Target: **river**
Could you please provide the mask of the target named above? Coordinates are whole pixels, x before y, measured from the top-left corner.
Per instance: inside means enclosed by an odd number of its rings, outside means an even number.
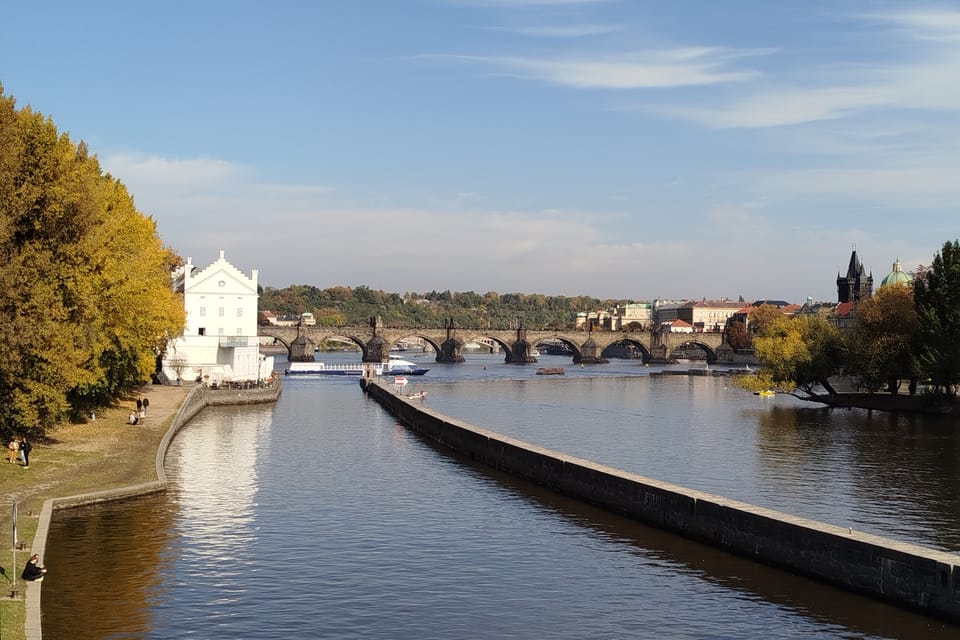
[[[355,378],[285,378],[283,395],[275,406],[206,409],[175,438],[166,463],[171,486],[165,496],[59,513],[52,523],[45,561],[52,571],[43,588],[43,628],[47,640],[62,638],[639,638],[957,638],[960,629],[725,554],[577,503],[433,449],[362,395]],[[501,356],[485,355],[459,365],[438,365],[406,388],[427,391],[426,403],[446,414],[550,448],[681,485],[944,550],[960,551],[960,432],[951,422],[928,417],[899,417],[857,410],[825,410],[786,396],[762,398],[738,389],[725,377],[648,375],[659,370],[629,360],[580,369],[563,358],[541,357],[541,366],[565,366],[565,376],[535,376],[535,366],[504,365]]]

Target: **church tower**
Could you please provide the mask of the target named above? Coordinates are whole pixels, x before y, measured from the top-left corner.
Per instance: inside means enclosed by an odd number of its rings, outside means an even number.
[[[838,302],[858,302],[872,296],[873,284],[872,273],[868,275],[859,259],[855,247],[851,255],[847,273],[845,277],[838,275],[837,281],[838,295]]]

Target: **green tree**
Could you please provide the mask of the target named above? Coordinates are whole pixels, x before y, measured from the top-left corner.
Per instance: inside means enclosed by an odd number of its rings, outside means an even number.
[[[960,244],[955,240],[944,244],[940,252],[936,254],[930,267],[922,271],[914,281],[914,299],[918,322],[915,346],[920,367],[936,389],[955,396],[956,386],[960,381]]]
[[[858,303],[856,310],[856,323],[850,342],[848,371],[862,387],[870,391],[877,391],[885,386],[889,392],[896,393],[902,380],[914,380],[918,373],[918,364],[913,352],[913,344],[918,325],[912,289],[908,286],[900,284],[880,288],[873,296]]]

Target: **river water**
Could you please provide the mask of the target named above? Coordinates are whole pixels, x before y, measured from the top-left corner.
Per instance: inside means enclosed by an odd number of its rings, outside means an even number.
[[[44,559],[51,572],[43,587],[43,626],[45,638],[565,638],[957,638],[960,629],[741,559],[588,507],[434,449],[404,428],[361,392],[355,378],[287,378],[276,406],[207,408],[176,437],[166,462],[171,487],[164,496],[56,514]],[[504,365],[501,356],[471,356],[461,365],[430,364],[431,371],[405,388],[427,391],[426,403],[441,412],[542,446],[685,486],[940,549],[960,551],[960,428],[946,420],[851,410],[827,411],[789,397],[761,398],[735,388],[725,377],[648,375],[659,370],[629,360],[580,369],[564,358],[541,357],[540,366],[565,366],[565,376],[535,376],[535,366]]]

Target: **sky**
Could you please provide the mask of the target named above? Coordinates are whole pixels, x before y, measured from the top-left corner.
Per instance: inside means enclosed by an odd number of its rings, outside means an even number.
[[[201,0],[153,2],[53,0],[9,3],[0,24],[0,84],[17,105],[48,115],[74,142],[84,141],[108,172],[127,186],[141,212],[154,218],[163,243],[200,266],[214,261],[220,252],[245,273],[257,268],[261,285],[366,286],[391,292],[486,291],[640,300],[726,298],[836,301],[837,272],[845,272],[853,248],[878,285],[898,257],[907,271],[927,263],[960,229],[960,1],[770,0]]]

